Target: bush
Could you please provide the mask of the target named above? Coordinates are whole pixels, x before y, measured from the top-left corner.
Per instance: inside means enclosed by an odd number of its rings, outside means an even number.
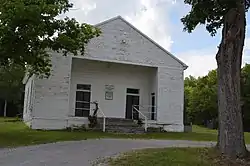
[[[88,119],[90,123],[89,122],[89,127],[92,128],[96,127],[98,123],[97,122],[97,116],[93,115],[94,116],[89,115]]]

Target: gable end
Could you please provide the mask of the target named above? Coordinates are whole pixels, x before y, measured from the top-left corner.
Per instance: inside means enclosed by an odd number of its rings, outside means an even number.
[[[113,18],[112,18],[102,22],[95,25],[93,26],[99,27],[110,22],[114,21],[118,19],[122,20],[124,22],[134,30],[148,40],[153,44],[164,52],[173,59],[183,66],[184,70],[188,68],[188,66],[183,62],[172,54],[157,43],[149,37],[134,26],[123,18],[124,17],[118,16]]]

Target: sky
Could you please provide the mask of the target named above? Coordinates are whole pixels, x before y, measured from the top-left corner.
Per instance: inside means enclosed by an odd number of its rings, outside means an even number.
[[[191,7],[183,3],[184,0],[127,0],[123,1],[119,0],[70,0],[74,5],[73,9],[66,14],[68,17],[75,18],[82,23],[96,24],[119,15],[128,21],[141,31],[151,38],[189,66],[189,67],[185,72],[185,76],[191,75],[197,77],[206,75],[211,70],[217,67],[215,57],[217,50],[217,46],[219,45],[221,36],[220,31],[215,37],[211,37],[209,33],[206,31],[204,26],[199,26],[191,33],[183,32],[183,25],[180,20],[184,16],[189,12],[190,8]],[[248,35],[249,28],[247,26],[247,31],[242,64],[250,63],[250,32]],[[247,20],[250,21],[250,17],[247,16]]]

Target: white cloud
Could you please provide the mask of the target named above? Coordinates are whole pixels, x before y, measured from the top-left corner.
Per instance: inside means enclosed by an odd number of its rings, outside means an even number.
[[[245,41],[245,47],[244,45],[245,50],[250,50],[250,37],[248,38],[246,38]]]
[[[170,35],[171,28],[170,30],[171,26],[172,25],[168,24],[169,22],[166,11],[167,11],[166,5],[173,5],[175,1],[169,0],[154,0],[156,1],[148,0],[141,0],[141,2],[142,10],[140,11],[135,15],[127,15],[125,18],[139,29],[157,42],[165,48],[170,51],[171,49],[171,45],[173,44],[173,40],[171,38],[171,33]],[[164,6],[164,8],[161,7]]]
[[[178,59],[179,58],[189,66],[189,67],[185,72],[185,76],[189,76],[190,75],[198,77],[198,76],[202,76],[206,75],[210,71],[217,68],[217,65],[215,57],[217,52],[217,48],[206,48],[208,49],[200,50],[191,50],[187,52],[177,54]],[[242,63],[242,67],[243,65],[244,67],[245,63],[250,63],[250,38],[246,38],[245,43],[243,58]]]
[[[247,37],[245,40],[244,50],[243,61],[243,65],[246,63],[250,63],[250,37]]]
[[[215,69],[217,65],[215,60],[216,50],[213,51],[213,49],[209,49],[205,50],[193,50],[183,53],[177,54],[178,58],[179,58],[189,66],[187,70],[185,72],[185,76],[190,76],[188,75],[197,76],[202,76],[206,75],[209,71]]]
[[[95,24],[110,18],[120,15],[130,22],[136,27],[165,48],[170,51],[173,41],[171,37],[171,25],[169,19],[169,15],[168,13],[171,8],[177,2],[174,0],[125,0],[127,1],[109,0],[104,1],[102,0],[70,0],[74,5],[74,9],[67,13],[67,16],[76,18],[79,22],[86,22],[91,24]]]

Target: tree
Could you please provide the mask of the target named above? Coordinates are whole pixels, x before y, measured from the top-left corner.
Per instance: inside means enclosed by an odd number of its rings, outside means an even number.
[[[198,77],[197,79],[191,76],[186,78],[185,79],[185,96],[186,102],[185,100],[186,110],[189,118],[192,122],[192,123],[200,125],[206,125],[206,122],[210,121],[214,121],[217,117],[217,111],[216,113],[217,107],[217,90],[216,92],[217,84],[217,77],[216,70],[212,70],[206,76],[202,77]]]
[[[250,131],[250,98],[250,65],[248,64],[247,64],[242,68],[241,77],[241,87],[242,105],[242,111],[243,117],[244,131]]]
[[[71,53],[77,55],[79,50],[83,55],[85,45],[90,39],[99,35],[100,34],[100,30],[92,26],[85,23],[81,24],[74,19],[71,19],[67,17],[63,19],[59,19],[58,16],[70,10],[74,6],[67,0],[1,0],[0,11],[0,66],[8,66],[9,61],[21,66],[29,66],[29,73],[44,75],[48,76],[50,72],[50,67],[51,67],[49,55],[46,50],[49,49],[56,51],[62,51],[64,55]]]
[[[4,116],[6,116],[7,112],[7,103],[10,102],[15,103],[15,104],[20,106],[21,96],[22,96],[23,88],[22,80],[24,76],[25,71],[25,67],[11,63],[9,63],[8,66],[1,66],[0,69],[0,99],[4,100]]]
[[[212,120],[214,128],[217,128],[217,121],[218,115],[216,110],[218,110],[217,99],[217,75],[216,70],[212,70],[205,76],[196,78],[191,76],[185,78],[185,102],[184,104],[187,117],[186,118],[194,124],[199,125],[207,125],[203,122],[209,121],[207,120]],[[250,65],[246,64],[241,71],[241,104],[243,119],[243,123],[244,131],[250,132],[250,97]]]
[[[218,106],[219,122],[218,141],[217,146],[221,153],[233,158],[240,157],[245,157],[247,153],[244,137],[242,118],[240,94],[240,79],[242,58],[242,54],[244,45],[246,24],[246,16],[245,12],[248,10],[250,1],[248,0],[184,0],[185,3],[192,6],[191,11],[186,16],[181,19],[184,25],[184,30],[191,32],[195,29],[198,24],[205,24],[208,32],[213,36],[215,35],[218,29],[222,28],[222,38],[216,55],[218,80]]]

